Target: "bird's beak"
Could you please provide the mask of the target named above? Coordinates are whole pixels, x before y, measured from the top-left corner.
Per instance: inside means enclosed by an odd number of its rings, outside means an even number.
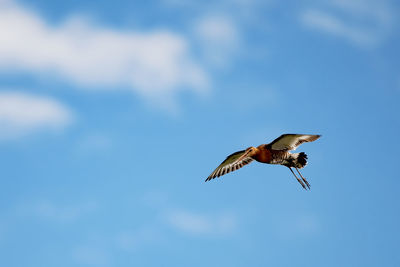
[[[254,155],[255,155],[255,151],[253,150],[249,150],[245,152],[237,161],[238,162],[242,161],[244,158],[251,157]]]

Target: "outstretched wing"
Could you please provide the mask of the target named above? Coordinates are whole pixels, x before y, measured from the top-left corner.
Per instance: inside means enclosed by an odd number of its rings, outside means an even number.
[[[314,135],[294,134],[283,134],[272,142],[271,141],[270,145],[273,150],[294,150],[300,145],[305,142],[311,142],[316,140],[322,135]]]
[[[247,155],[251,152],[249,151],[243,150],[234,153],[230,155],[215,169],[205,181],[208,181],[215,178],[236,170],[237,170],[250,163],[253,159]]]

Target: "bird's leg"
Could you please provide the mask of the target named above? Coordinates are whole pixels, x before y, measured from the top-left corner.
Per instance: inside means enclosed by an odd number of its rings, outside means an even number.
[[[301,179],[298,178],[291,168],[292,167],[288,167],[295,177],[300,184],[301,184],[303,188],[307,190],[306,186],[304,184]]]
[[[295,167],[295,168],[299,174],[306,185],[307,185],[308,189],[310,189],[310,184],[308,182],[302,175],[297,167]]]

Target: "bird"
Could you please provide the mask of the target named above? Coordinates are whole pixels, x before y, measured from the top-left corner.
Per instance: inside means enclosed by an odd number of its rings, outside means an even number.
[[[207,177],[206,182],[231,172],[239,169],[255,160],[261,163],[282,165],[288,167],[297,180],[305,190],[310,189],[310,184],[298,170],[306,166],[308,157],[304,152],[296,153],[289,152],[296,149],[300,145],[306,142],[312,142],[318,139],[322,135],[300,134],[284,134],[268,144],[262,144],[257,147],[252,146],[244,150],[238,151],[230,155]],[[295,174],[292,168],[296,169],[297,173],[300,175],[301,179]]]

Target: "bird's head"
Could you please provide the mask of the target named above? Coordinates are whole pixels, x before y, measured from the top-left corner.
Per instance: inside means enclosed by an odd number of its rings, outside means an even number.
[[[246,152],[247,156],[252,156],[256,154],[257,150],[258,149],[254,147],[250,147],[246,149]]]

